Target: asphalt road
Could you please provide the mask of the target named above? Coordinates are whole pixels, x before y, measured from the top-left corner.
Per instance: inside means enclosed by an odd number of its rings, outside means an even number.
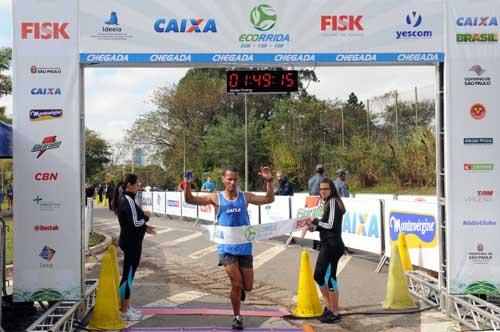
[[[222,268],[217,266],[218,259],[215,250],[215,245],[201,235],[200,229],[193,221],[176,217],[154,216],[150,222],[157,227],[158,236],[146,236],[143,247],[143,257],[134,283],[133,302],[136,307],[187,306],[222,307],[230,308],[228,279]],[[360,331],[461,331],[460,326],[439,312],[432,310],[412,314],[386,315],[352,314],[382,310],[381,304],[385,297],[387,277],[387,264],[380,273],[374,273],[379,258],[374,255],[356,251],[352,254],[343,257],[339,265],[339,279],[341,312],[348,313],[340,323],[331,325],[322,324],[317,320],[288,320],[281,318],[267,318],[245,317],[245,327],[288,328],[310,324],[317,330]],[[313,268],[318,252],[312,249],[310,241],[298,240],[296,244],[284,246],[284,238],[254,242],[255,288],[248,294],[245,308],[286,308],[291,311],[295,305],[300,263],[301,251],[307,250]],[[230,326],[232,316],[154,315],[145,317],[136,327],[215,327],[222,328]],[[119,226],[116,218],[108,209],[98,208],[94,210],[94,230],[107,234],[116,239],[119,233]],[[89,279],[98,277],[100,257],[89,257],[87,266]],[[121,266],[121,254],[119,249],[119,262]],[[427,306],[421,303],[422,308]]]

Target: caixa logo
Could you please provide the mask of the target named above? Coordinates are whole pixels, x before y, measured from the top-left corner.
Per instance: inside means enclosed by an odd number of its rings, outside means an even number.
[[[167,19],[162,18],[157,20],[154,24],[154,30],[159,33],[170,33],[168,32],[177,33],[207,33],[209,32],[216,33],[217,31],[216,21],[213,19],[194,18],[186,19],[187,18],[179,19],[173,18],[169,19],[167,24]]]
[[[31,94],[34,95],[61,95],[62,93],[60,88],[32,88],[31,90]]]
[[[462,27],[481,27],[498,26],[497,17],[495,16],[484,16],[482,17],[458,17],[456,21],[457,26]]]
[[[356,235],[366,237],[380,238],[380,231],[379,220],[378,216],[374,214],[370,215],[365,213],[357,212],[346,212],[343,218],[342,228],[342,232]]]
[[[71,39],[67,31],[69,23],[67,22],[62,23],[58,22],[21,22],[21,38],[24,39],[46,40],[53,39]]]
[[[403,232],[406,236],[407,244],[409,248],[434,248],[437,244],[437,230],[435,216],[426,214],[395,211],[391,211],[389,215],[389,229],[391,241],[397,241],[399,233]]]

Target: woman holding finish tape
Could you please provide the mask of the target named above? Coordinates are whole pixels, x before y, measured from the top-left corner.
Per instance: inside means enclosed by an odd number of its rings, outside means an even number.
[[[341,198],[332,180],[325,177],[320,183],[320,197],[323,202],[324,211],[321,219],[310,217],[309,231],[320,231],[321,248],[317,260],[314,275],[314,279],[319,286],[326,306],[320,320],[323,323],[334,323],[340,321],[339,308],[339,290],[336,275],[338,263],[345,251],[345,247],[341,237],[343,216],[346,210]]]

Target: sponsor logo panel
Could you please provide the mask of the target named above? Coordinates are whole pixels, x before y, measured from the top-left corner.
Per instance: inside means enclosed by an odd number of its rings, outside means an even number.
[[[278,15],[273,7],[266,4],[259,4],[251,9],[249,24],[258,32],[251,32],[240,34],[238,41],[241,43],[239,48],[257,48],[261,49],[272,48],[282,48],[290,42],[290,36],[288,33],[276,32],[271,31],[277,26],[278,20]]]
[[[494,142],[494,138],[490,137],[467,137],[465,138],[464,139],[464,144],[493,144]]]
[[[490,86],[492,85],[492,81],[491,77],[487,76],[484,75],[486,71],[481,65],[476,64],[472,66],[468,69],[468,73],[469,72],[475,73],[475,75],[464,77],[464,85],[467,86]]]
[[[59,225],[55,225],[57,224],[53,225],[35,225],[34,227],[34,231],[39,232],[46,232],[44,231],[50,232],[59,231],[60,229]]]
[[[493,252],[486,250],[485,251],[485,247],[482,243],[478,243],[474,251],[469,251],[468,254],[468,258],[471,263],[480,265],[489,264],[493,259]]]
[[[58,178],[58,173],[56,172],[37,172],[39,173],[35,173],[34,178],[37,181],[56,181]]]
[[[494,190],[477,190],[477,191],[470,195],[464,197],[464,201],[467,203],[489,203],[493,202],[494,198]]]
[[[69,24],[68,22],[21,22],[21,38],[24,40],[32,39],[35,40],[46,40],[71,39],[67,31]]]
[[[33,109],[31,110],[30,111],[30,121],[36,122],[63,118],[63,110],[61,109]]]
[[[172,207],[178,207],[176,208],[180,207],[180,205],[179,201],[175,200],[167,200],[167,206]]]
[[[45,268],[52,269],[54,264],[52,262],[55,256],[56,252],[57,251],[47,245],[45,245],[41,250],[39,254],[39,257],[45,261],[47,262],[41,263],[40,264],[40,268]]]
[[[481,120],[486,116],[486,112],[487,112],[486,108],[483,104],[479,103],[474,103],[470,108],[470,114],[473,119],[477,120]]]
[[[42,142],[39,144],[35,144],[31,150],[31,152],[38,152],[37,156],[35,157],[38,159],[48,150],[57,149],[61,146],[62,142],[57,140],[57,136],[47,136],[42,139]]]
[[[498,31],[488,31],[482,30],[498,26],[497,16],[462,16],[457,18],[456,23],[457,28],[467,30],[456,34],[456,42],[459,44],[485,44],[498,43]],[[479,29],[483,31],[476,32]]]
[[[435,216],[416,212],[411,212],[391,211],[389,215],[389,228],[391,241],[397,241],[399,233],[402,232],[405,234],[408,247],[411,248],[434,248],[437,244],[437,229]]]
[[[494,169],[494,164],[492,163],[464,163],[464,170],[467,171],[493,171]]]
[[[404,20],[407,26],[406,30],[400,30],[396,31],[396,39],[399,40],[427,39],[431,39],[433,34],[432,30],[428,30],[422,29],[423,18],[421,14],[415,11],[412,11],[406,15]]]
[[[469,219],[467,220],[463,220],[463,226],[473,226],[484,227],[482,226],[489,227],[496,226],[497,224],[496,220],[486,219]]]
[[[31,90],[31,94],[34,95],[62,95],[62,92],[60,88],[32,88]]]
[[[61,68],[59,67],[39,67],[35,65],[30,66],[30,70],[31,74],[61,74],[62,72]]]
[[[46,200],[39,195],[37,195],[33,200],[34,203],[37,208],[42,212],[52,212],[60,209],[61,207],[61,203],[54,201]]]
[[[154,31],[158,33],[217,33],[217,27],[215,19],[211,18],[180,18],[182,19],[174,18],[160,18],[155,21],[154,26]]]
[[[127,40],[133,37],[133,36],[127,33],[125,28],[121,26],[118,14],[115,10],[109,13],[109,17],[107,20],[103,20],[103,23],[95,33],[90,36],[91,38],[99,40]]]

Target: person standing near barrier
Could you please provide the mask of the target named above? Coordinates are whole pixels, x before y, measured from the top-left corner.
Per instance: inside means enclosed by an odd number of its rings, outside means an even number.
[[[217,212],[217,224],[221,226],[234,227],[250,225],[249,215],[247,209],[248,204],[262,205],[274,202],[274,185],[271,170],[267,167],[261,167],[260,174],[267,186],[266,196],[256,195],[252,193],[238,191],[239,171],[231,166],[225,169],[221,178],[224,186],[224,191],[217,193],[212,193],[201,196],[193,196],[191,191],[190,184],[193,180],[193,176],[185,178],[186,183],[184,193],[185,201],[190,204],[201,205],[214,205]],[[217,249],[219,256],[219,266],[223,266],[231,282],[231,287],[230,298],[234,315],[232,329],[243,330],[243,320],[240,314],[241,301],[244,301],[246,297],[245,291],[251,291],[253,286],[254,273],[253,269],[252,242],[241,244],[218,244]]]
[[[106,195],[108,202],[109,210],[112,210],[112,204],[114,191],[115,187],[114,188],[114,183],[112,180],[108,185],[108,186],[106,190]]]
[[[206,180],[203,184],[201,190],[203,192],[214,192],[215,190],[215,185],[211,180],[211,176],[207,176]]]
[[[118,217],[120,226],[119,245],[124,255],[122,276],[119,287],[119,292],[121,299],[121,316],[123,320],[132,321],[140,321],[144,315],[130,305],[130,298],[134,276],[140,261],[142,249],[142,244],[145,233],[156,235],[155,228],[146,224],[149,220],[151,216],[151,212],[142,210],[135,202],[135,197],[139,189],[138,177],[134,174],[128,174],[124,176],[123,180],[115,189],[113,199],[113,210]],[[120,188],[123,190],[120,195]]]
[[[334,182],[336,189],[340,196],[341,197],[346,197],[348,198],[350,196],[348,188],[347,179],[348,170],[341,168],[336,171],[336,179]]]
[[[278,177],[279,185],[278,189],[275,193],[275,195],[282,196],[293,196],[293,189],[291,184],[283,171],[279,170],[276,173],[277,179]]]
[[[325,178],[324,173],[324,166],[321,164],[317,164],[316,169],[316,174],[309,179],[308,183],[308,187],[309,195],[312,196],[316,196],[320,195],[320,182]],[[313,241],[313,249],[316,250],[320,250],[320,241],[314,240]]]
[[[324,209],[323,214],[321,219],[310,217],[309,231],[319,231],[320,235],[321,247],[315,267],[314,278],[320,289],[326,306],[320,320],[323,323],[334,323],[340,320],[339,309],[339,291],[336,274],[338,263],[345,251],[345,247],[341,237],[343,216],[346,210],[341,198],[335,187],[334,183],[331,179],[325,178],[320,183],[320,196],[323,202]]]

